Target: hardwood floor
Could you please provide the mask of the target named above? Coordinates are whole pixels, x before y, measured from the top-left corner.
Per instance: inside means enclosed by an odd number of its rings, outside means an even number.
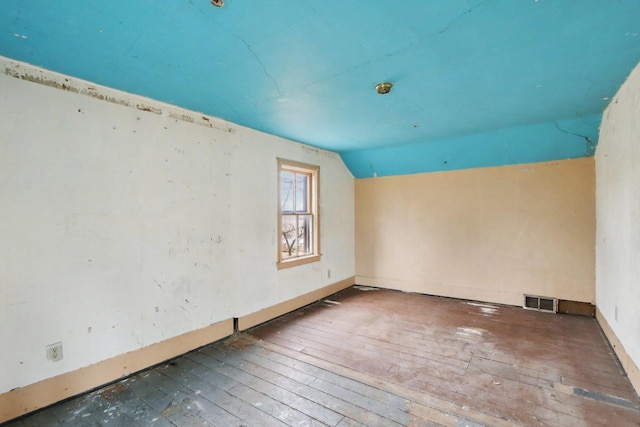
[[[515,308],[355,286],[329,298],[221,342],[206,347],[92,393],[64,402],[10,424],[14,426],[48,425],[271,426],[513,426],[621,426],[640,425],[640,401],[623,373],[593,318],[533,312]]]

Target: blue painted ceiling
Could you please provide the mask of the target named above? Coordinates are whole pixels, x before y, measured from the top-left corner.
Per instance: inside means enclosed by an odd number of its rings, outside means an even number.
[[[394,2],[378,0],[344,0],[333,2],[301,0],[226,0],[223,8],[214,7],[209,0],[3,0],[0,7],[0,55],[214,116],[258,130],[340,153],[355,177],[389,175],[572,158],[594,154],[602,112],[640,58],[640,0],[409,0]],[[382,80],[394,83],[391,93],[379,96],[373,87]]]

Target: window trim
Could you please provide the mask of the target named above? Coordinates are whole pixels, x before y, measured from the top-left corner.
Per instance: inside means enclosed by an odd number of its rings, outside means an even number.
[[[277,261],[276,265],[278,270],[319,261],[321,257],[320,244],[320,238],[321,234],[320,225],[320,166],[281,158],[277,158],[277,257]],[[313,220],[313,254],[282,259],[282,209],[281,190],[280,186],[281,180],[281,171],[288,170],[295,172],[311,173],[310,199],[311,209],[310,209]]]

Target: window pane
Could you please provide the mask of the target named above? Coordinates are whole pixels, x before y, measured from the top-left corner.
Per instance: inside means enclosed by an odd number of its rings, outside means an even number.
[[[302,174],[296,174],[296,212],[304,213],[309,212],[308,208],[309,182],[309,176]]]
[[[294,200],[294,175],[292,172],[282,171],[280,174],[280,194],[281,208],[282,212],[293,212]]]
[[[299,228],[301,237],[299,244],[299,253],[306,255],[313,254],[313,223],[311,215],[300,215],[299,218]]]
[[[281,236],[282,259],[298,256],[297,255],[297,242],[298,238],[297,217],[296,215],[282,215]]]

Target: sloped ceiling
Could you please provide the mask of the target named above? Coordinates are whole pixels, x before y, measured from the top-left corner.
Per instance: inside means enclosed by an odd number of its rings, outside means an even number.
[[[334,2],[297,0],[226,0],[223,7],[214,7],[209,0],[3,0],[0,7],[0,55],[117,89],[155,99],[311,145],[339,152],[356,178],[562,159],[594,155],[602,112],[640,58],[640,0],[410,0],[394,2],[378,0],[343,0]],[[393,83],[391,94],[379,95],[373,87],[382,80]]]

